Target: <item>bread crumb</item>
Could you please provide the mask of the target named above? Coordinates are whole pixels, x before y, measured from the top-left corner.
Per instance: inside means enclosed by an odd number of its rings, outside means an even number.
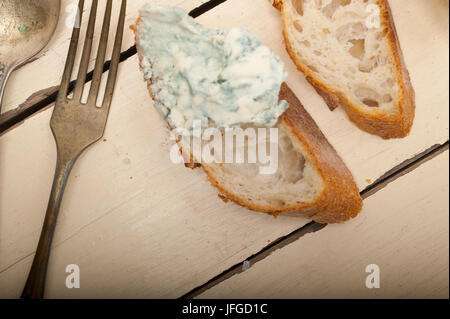
[[[369,184],[373,183],[372,182],[372,180],[370,179],[366,179],[366,182]]]
[[[223,202],[228,203],[229,201],[229,200],[226,196],[222,194],[218,194],[218,196]]]
[[[201,164],[197,163],[186,163],[184,164],[186,168],[189,168],[193,170],[197,168],[200,168],[201,166]]]

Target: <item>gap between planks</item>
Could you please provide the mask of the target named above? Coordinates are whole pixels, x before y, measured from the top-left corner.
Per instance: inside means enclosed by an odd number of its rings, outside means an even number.
[[[300,239],[307,234],[316,232],[326,228],[327,224],[319,224],[315,222],[310,222],[304,226],[274,241],[270,244],[244,261],[237,264],[224,271],[220,274],[216,276],[206,283],[191,290],[191,291],[180,297],[180,299],[193,299],[209,289],[234,276],[245,271],[254,264],[264,259],[270,255],[275,251],[280,249]],[[372,184],[370,185],[360,193],[362,198],[366,199],[384,188],[389,184],[409,173],[441,154],[449,150],[449,140],[443,144],[434,146],[397,166],[385,174]]]
[[[30,117],[39,113],[55,103],[59,90],[59,86],[54,86],[34,93],[23,103],[16,108],[0,115],[0,136],[13,129]],[[211,10],[227,0],[210,0],[195,8],[188,13],[191,17],[196,18],[205,13]],[[120,63],[121,63],[138,53],[135,45],[120,54]],[[107,72],[110,67],[110,59],[104,63],[103,69],[103,73]],[[93,75],[93,70],[87,74],[85,83],[91,82]],[[75,85],[76,79],[69,84],[69,93],[72,92]]]

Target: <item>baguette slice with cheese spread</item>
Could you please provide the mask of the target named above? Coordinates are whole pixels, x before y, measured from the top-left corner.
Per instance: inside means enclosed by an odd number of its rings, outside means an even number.
[[[281,115],[278,121],[278,168],[275,174],[269,175],[259,174],[259,165],[247,163],[243,164],[234,164],[202,163],[201,165],[206,173],[211,184],[219,189],[221,197],[232,201],[251,210],[277,215],[281,213],[308,217],[313,220],[320,223],[342,223],[356,216],[362,208],[362,201],[357,187],[350,172],[291,90],[283,83],[280,91],[279,98],[288,102],[290,107]],[[132,28],[136,34],[136,44],[142,67],[144,50],[140,43],[139,32],[141,17]],[[146,79],[151,97],[158,105],[165,102],[155,98],[151,86],[162,79],[154,77],[155,72],[149,71],[152,76]],[[188,154],[188,158],[193,159],[193,154]],[[187,148],[180,145],[184,152]]]
[[[302,215],[320,223],[341,223],[355,217],[362,210],[362,200],[352,175],[342,160],[323,134],[315,122],[289,87],[284,82],[280,91],[280,99],[288,101],[289,107],[281,117],[277,126],[279,142],[279,167],[276,174],[267,176],[258,174],[258,164],[201,164],[207,174],[211,183],[226,197],[243,206],[252,210],[275,214],[281,213],[293,216]]]
[[[391,12],[387,0],[274,0],[274,6],[281,10],[281,15],[284,25],[283,33],[287,50],[298,69],[305,74],[306,78],[316,89],[332,110],[339,106],[343,106],[351,121],[361,129],[386,139],[406,137],[412,128],[415,111],[415,95],[403,57]]]

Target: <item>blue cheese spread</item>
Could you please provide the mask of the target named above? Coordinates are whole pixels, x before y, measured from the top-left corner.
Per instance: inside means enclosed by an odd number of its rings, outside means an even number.
[[[276,124],[280,115],[287,109],[288,105],[286,101],[279,101],[280,86],[287,76],[282,62],[269,48],[261,44],[258,38],[241,28],[234,28],[228,31],[222,28],[208,29],[198,24],[183,9],[147,4],[139,11],[142,19],[138,26],[137,35],[142,59],[141,63],[145,78],[150,84],[152,95],[156,101],[155,105],[173,128],[181,128],[192,130],[194,122],[200,120],[203,125],[219,127],[233,127],[245,124],[270,127]]]

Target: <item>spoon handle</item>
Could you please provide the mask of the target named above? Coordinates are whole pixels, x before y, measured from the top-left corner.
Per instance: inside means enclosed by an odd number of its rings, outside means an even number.
[[[6,66],[0,62],[0,116],[1,114],[1,110],[3,95],[7,80],[9,76],[9,72]]]

